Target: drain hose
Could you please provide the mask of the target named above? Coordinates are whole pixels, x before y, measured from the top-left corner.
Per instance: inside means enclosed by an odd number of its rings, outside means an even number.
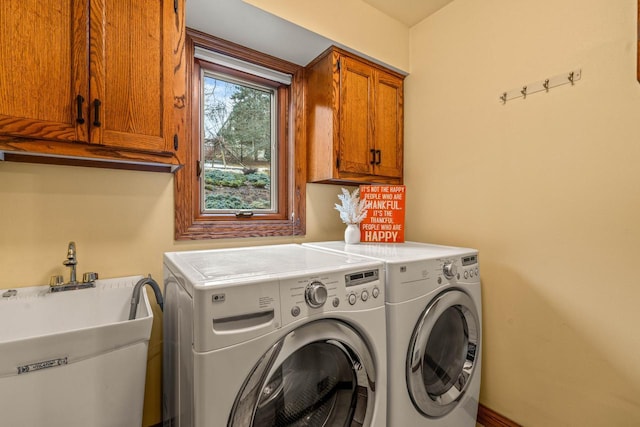
[[[163,309],[163,299],[161,291],[157,283],[151,276],[149,273],[148,277],[139,280],[136,284],[133,291],[129,316],[129,320],[135,319],[135,317],[140,298],[140,293],[144,285],[148,285],[152,288],[155,295],[156,301],[162,311]]]

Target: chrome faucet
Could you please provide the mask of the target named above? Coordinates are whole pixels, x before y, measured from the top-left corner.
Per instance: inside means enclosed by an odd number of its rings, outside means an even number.
[[[68,246],[67,260],[63,261],[63,265],[70,267],[71,271],[70,272],[70,277],[69,284],[73,284],[77,283],[76,276],[76,268],[77,264],[76,251],[75,242],[71,241]]]
[[[55,292],[78,289],[82,289],[96,286],[94,282],[98,279],[98,274],[94,272],[84,273],[82,282],[77,282],[77,277],[76,268],[78,263],[76,253],[76,247],[75,242],[71,241],[68,246],[67,259],[63,261],[63,265],[70,268],[70,277],[69,282],[65,283],[62,275],[55,275],[50,278],[50,291]]]

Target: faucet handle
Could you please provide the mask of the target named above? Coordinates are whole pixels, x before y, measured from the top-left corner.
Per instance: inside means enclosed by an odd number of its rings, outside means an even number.
[[[91,283],[98,279],[98,273],[96,272],[85,272],[83,275],[83,283]]]
[[[64,281],[63,275],[53,275],[50,277],[50,281],[49,283],[50,287],[53,287],[61,285],[65,282]]]

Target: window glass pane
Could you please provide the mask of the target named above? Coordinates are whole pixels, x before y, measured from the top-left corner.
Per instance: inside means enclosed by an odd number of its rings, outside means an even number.
[[[260,396],[255,417],[254,426],[284,426],[288,427],[350,425],[353,417],[357,382],[352,364],[343,351],[334,345],[318,342],[305,346],[287,358],[268,380]]]
[[[468,338],[467,325],[464,315],[458,307],[454,306],[448,308],[435,323],[428,340],[424,357],[423,380],[429,395],[435,397],[447,392],[456,382],[462,370],[467,354]]]
[[[203,78],[202,159],[202,212],[219,213],[236,212],[240,210],[249,210],[253,212],[273,212],[277,210],[276,173],[277,169],[276,136],[275,127],[276,93],[274,89],[212,73],[205,72]]]

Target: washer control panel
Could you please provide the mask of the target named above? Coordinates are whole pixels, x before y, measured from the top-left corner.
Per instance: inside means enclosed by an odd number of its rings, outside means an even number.
[[[380,273],[379,268],[370,270],[353,273],[345,275],[345,285],[347,289],[347,301],[351,306],[355,305],[359,302],[365,303],[371,298],[376,299],[380,297],[379,277]]]
[[[365,310],[377,307],[384,307],[384,275],[381,263],[379,267],[347,272],[332,272],[311,276],[287,279],[280,282],[280,293],[283,325],[301,319],[318,314],[330,312]]]

